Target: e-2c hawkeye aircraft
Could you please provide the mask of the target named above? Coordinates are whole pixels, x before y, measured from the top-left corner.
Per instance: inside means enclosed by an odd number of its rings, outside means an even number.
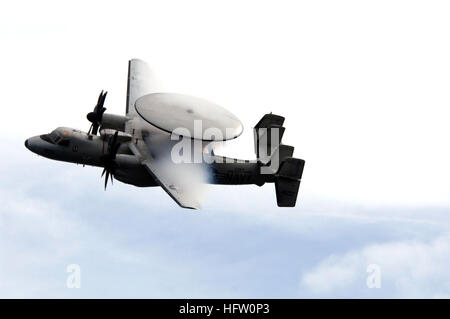
[[[200,209],[198,185],[203,183],[233,185],[254,184],[260,186],[266,183],[274,183],[278,207],[294,207],[295,205],[305,161],[301,159],[293,158],[294,147],[282,144],[284,117],[273,114],[265,114],[254,128],[256,160],[242,160],[215,155],[213,149],[214,143],[233,139],[242,134],[243,126],[239,119],[227,110],[213,103],[187,95],[171,93],[158,93],[152,86],[152,75],[146,63],[137,59],[131,59],[128,66],[127,100],[125,116],[105,113],[104,103],[107,93],[102,91],[92,112],[87,114],[87,119],[92,123],[88,132],[65,127],[59,127],[48,134],[32,137],[25,141],[25,146],[31,151],[46,158],[80,164],[102,167],[105,178],[105,190],[109,179],[113,182],[113,177],[121,182],[141,187],[161,186],[174,201],[183,208]],[[200,150],[200,161],[191,160],[199,154],[186,154],[197,145]],[[184,149],[180,148],[180,140],[186,141]],[[182,156],[184,162],[173,158]]]

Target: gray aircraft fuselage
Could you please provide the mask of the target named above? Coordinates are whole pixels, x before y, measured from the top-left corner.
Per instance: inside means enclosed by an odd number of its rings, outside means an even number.
[[[105,166],[104,158],[107,152],[108,144],[108,139],[103,136],[92,135],[75,129],[63,127],[59,127],[50,133],[32,137],[25,141],[25,146],[31,151],[39,155],[51,159],[85,165],[101,167]],[[209,183],[214,184],[229,184],[233,185],[244,184],[255,184],[260,186],[267,182],[274,182],[274,174],[260,174],[260,164],[256,161],[246,161],[226,158],[209,154],[216,159],[208,164],[210,175]],[[132,154],[128,147],[127,143],[121,143],[115,159],[116,167],[113,173],[114,178],[124,183],[141,187],[158,186],[154,179],[140,162],[136,156]]]

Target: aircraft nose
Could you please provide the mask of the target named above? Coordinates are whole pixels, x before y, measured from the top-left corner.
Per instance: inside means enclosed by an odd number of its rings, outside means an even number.
[[[37,153],[40,151],[39,142],[39,141],[37,137],[31,137],[27,139],[26,139],[24,143],[25,147],[32,152]]]

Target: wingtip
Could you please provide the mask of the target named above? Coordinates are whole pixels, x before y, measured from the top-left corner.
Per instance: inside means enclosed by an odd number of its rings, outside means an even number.
[[[193,205],[188,206],[179,204],[180,207],[182,208],[194,210],[198,210],[202,208],[201,207],[199,204]]]

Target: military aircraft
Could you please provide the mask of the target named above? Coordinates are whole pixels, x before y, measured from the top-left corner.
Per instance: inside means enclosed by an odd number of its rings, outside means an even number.
[[[215,143],[234,139],[242,133],[243,127],[239,119],[229,111],[213,103],[191,96],[173,93],[161,93],[152,88],[152,75],[146,63],[138,59],[131,59],[128,64],[128,73],[126,115],[106,114],[104,104],[107,93],[102,91],[92,112],[87,114],[87,119],[92,123],[88,133],[66,127],[58,127],[50,133],[28,138],[24,144],[30,151],[50,159],[104,168],[101,177],[105,176],[105,191],[109,178],[113,183],[113,177],[121,182],[141,187],[161,186],[180,207],[195,209],[200,209],[199,185],[206,183],[239,185],[250,184],[261,186],[267,183],[274,183],[278,207],[291,207],[295,206],[305,160],[293,158],[294,147],[282,144],[284,117],[273,114],[265,114],[254,128],[254,136],[256,160],[242,160],[215,155],[214,150]],[[200,154],[188,154],[193,149],[200,149]]]

